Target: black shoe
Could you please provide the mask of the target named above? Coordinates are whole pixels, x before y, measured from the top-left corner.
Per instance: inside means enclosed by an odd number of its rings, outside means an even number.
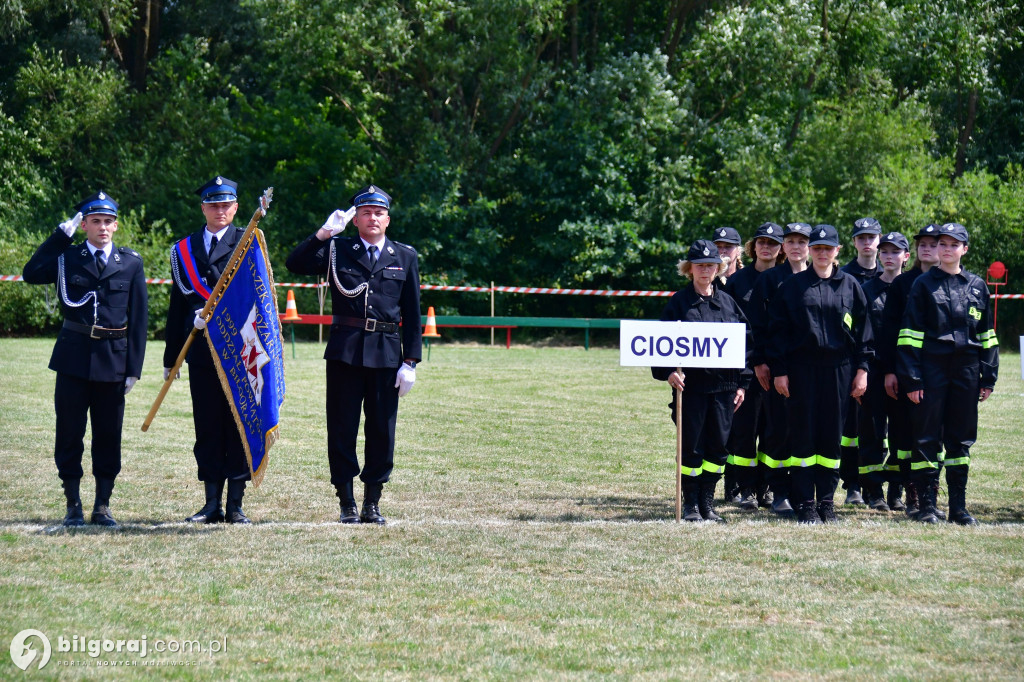
[[[251,524],[250,520],[245,514],[242,509],[242,502],[247,481],[243,480],[232,479],[227,482],[228,490],[226,500],[226,519],[228,523],[235,524]]]
[[[948,520],[950,523],[954,523],[965,526],[972,526],[979,525],[979,523],[965,508],[963,509],[951,510],[949,516]]]
[[[91,524],[109,527],[116,527],[119,525],[110,513],[109,507],[105,505],[99,505],[93,508],[90,520]]]
[[[339,523],[346,524],[358,524],[360,521],[360,516],[356,506],[353,504],[350,506],[342,505],[340,514]]]
[[[794,510],[789,501],[788,498],[783,497],[781,498],[775,498],[770,506],[773,513],[785,518],[792,518],[794,515]]]
[[[816,510],[823,523],[830,524],[836,524],[840,522],[835,512],[833,501],[828,500],[818,503]]]
[[[849,505],[864,505],[865,501],[861,493],[860,489],[854,488],[848,490],[845,499],[844,504]]]
[[[746,511],[757,511],[758,507],[758,502],[754,490],[750,488],[744,488],[741,495],[741,500],[739,503],[739,509]]]
[[[881,512],[889,512],[890,509],[883,496],[882,486],[880,484],[865,488],[865,502],[870,509]]]
[[[245,515],[241,508],[228,512],[226,519],[227,522],[233,524],[252,524],[251,520]]]
[[[204,487],[206,499],[206,503],[201,509],[191,516],[186,518],[184,522],[193,523],[214,523],[223,521],[225,517],[220,505],[220,501],[224,486],[224,480],[217,482],[204,482]]]
[[[68,527],[77,527],[84,526],[85,524],[82,505],[79,501],[77,504],[69,504],[66,508],[66,515],[62,523],[63,526]]]
[[[887,504],[891,511],[898,512],[906,511],[906,506],[901,498],[902,490],[902,486],[899,484],[894,482],[890,482],[888,487]]]
[[[822,523],[822,521],[813,503],[807,503],[809,504],[800,505],[796,513],[798,524],[818,525]]]
[[[368,523],[380,525],[384,525],[387,521],[381,514],[377,502],[368,501],[364,501],[361,511],[359,519],[361,523]]]
[[[938,520],[947,520],[947,516],[945,512],[936,506],[933,510],[934,514]]]

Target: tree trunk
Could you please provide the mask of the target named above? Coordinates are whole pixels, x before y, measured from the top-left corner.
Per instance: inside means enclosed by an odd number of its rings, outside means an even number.
[[[966,165],[967,147],[973,135],[977,115],[978,89],[975,87],[971,89],[968,97],[966,119],[964,123],[961,127],[958,139],[955,164],[952,180],[954,181],[963,175]]]

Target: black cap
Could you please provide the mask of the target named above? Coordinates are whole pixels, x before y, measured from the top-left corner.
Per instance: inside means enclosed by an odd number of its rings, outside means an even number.
[[[783,235],[784,231],[782,227],[777,224],[770,222],[766,222],[759,226],[755,232],[754,239],[763,238],[770,239],[781,244],[783,241]]]
[[[783,233],[783,237],[789,236],[791,234],[801,234],[809,239],[812,228],[809,224],[800,222],[788,223]]]
[[[238,186],[236,182],[222,176],[216,176],[194,191],[201,197],[202,203],[216,203],[233,202],[237,201],[237,188]]]
[[[365,206],[380,206],[390,211],[391,196],[378,187],[371,184],[357,191],[351,200],[351,204],[356,207]]]
[[[960,241],[966,244],[969,240],[967,229],[962,225],[958,223],[946,223],[940,227],[938,236],[951,236]]]
[[[855,221],[854,226],[853,237],[863,234],[881,234],[881,228],[880,224],[876,219],[868,217],[864,217]]]
[[[835,247],[840,246],[838,231],[834,226],[826,224],[819,224],[812,229],[809,246],[824,245]]]
[[[938,237],[941,226],[933,223],[934,224],[929,224],[921,228],[917,234],[913,235],[913,239],[917,240],[922,237]]]
[[[116,218],[118,214],[118,203],[102,191],[100,191],[83,199],[75,207],[76,211],[81,212],[83,217],[93,214],[103,214],[112,216]]]
[[[735,245],[740,245],[742,242],[741,238],[737,230],[731,227],[722,227],[714,229],[711,239],[715,242],[723,242]]]
[[[713,241],[702,239],[694,242],[689,249],[686,260],[691,263],[722,263],[717,247]]]
[[[881,236],[879,246],[886,244],[892,244],[905,251],[909,251],[909,244],[907,238],[902,233],[896,232],[890,232]]]

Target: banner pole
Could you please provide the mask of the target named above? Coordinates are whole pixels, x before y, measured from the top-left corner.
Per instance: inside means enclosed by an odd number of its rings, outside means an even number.
[[[681,471],[682,457],[682,389],[676,389],[676,453],[675,476],[675,511],[677,523],[681,522],[682,494],[682,475]]]
[[[199,314],[204,320],[208,320],[219,301],[230,277],[238,267],[254,236],[260,219],[265,216],[273,195],[273,187],[266,189],[260,199],[260,205],[254,213],[242,237],[236,245],[230,261],[222,273],[202,310]],[[180,368],[199,330],[193,327],[168,375],[140,430],[146,432],[151,424]]]

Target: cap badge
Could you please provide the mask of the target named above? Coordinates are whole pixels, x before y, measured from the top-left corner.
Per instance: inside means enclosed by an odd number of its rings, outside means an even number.
[[[891,240],[896,238],[896,234],[894,233],[890,233],[887,237]]]
[[[215,181],[218,186],[222,185],[223,183],[222,177],[218,176]]]
[[[377,189],[375,186],[371,185],[367,188],[368,193],[377,193]]]
[[[720,232],[720,236],[726,236],[726,230],[724,229],[723,228]]]
[[[819,233],[819,237],[824,238],[826,235],[826,231],[822,229]]]
[[[927,232],[931,232],[935,229],[931,226],[928,226],[925,231]]]
[[[704,248],[703,253],[704,256],[708,256],[709,254],[710,253],[708,248]]]
[[[100,200],[104,200],[106,199],[106,195],[102,192],[99,192],[98,197]]]
[[[766,233],[769,234],[773,234],[773,228],[769,226],[766,230]]]
[[[946,227],[947,231],[952,232],[955,228],[951,225],[949,225]]]

